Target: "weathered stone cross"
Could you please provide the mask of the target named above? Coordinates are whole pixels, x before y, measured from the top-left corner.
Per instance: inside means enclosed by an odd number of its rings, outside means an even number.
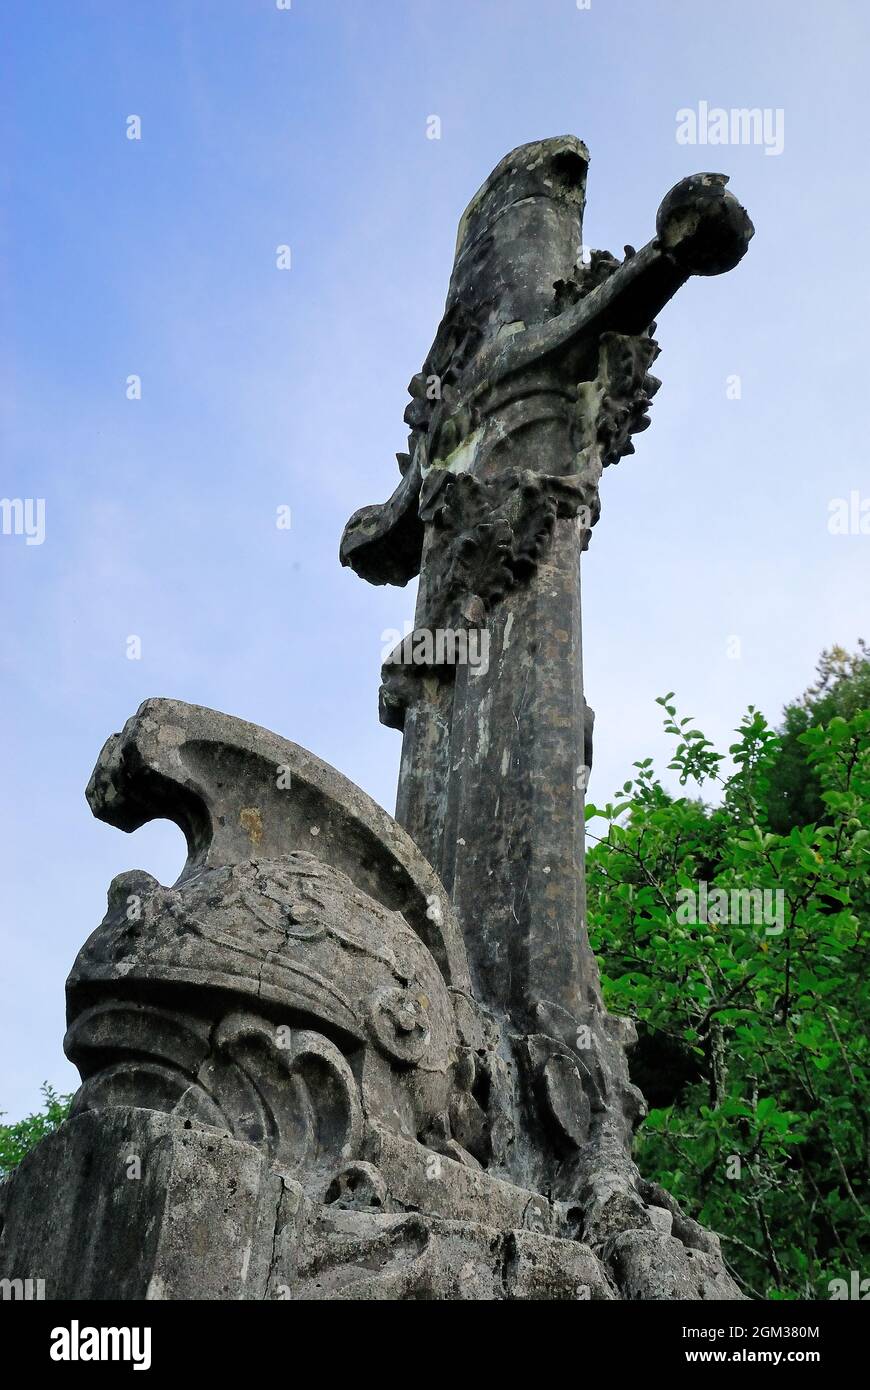
[[[105,917],[78,953],[67,983],[67,1053],[83,1075],[69,1118],[0,1187],[0,1280],[37,1269],[51,1297],[137,1299],[740,1299],[715,1237],[632,1164],[632,1133],[645,1105],[626,1068],[633,1027],[605,1010],[584,921],[583,801],[591,757],[591,718],[582,691],[579,560],[597,516],[600,471],[630,451],[654,391],[652,317],[691,273],[716,274],[740,260],[753,228],[718,174],[683,181],[661,204],[655,240],[620,263],[603,252],[580,258],[586,147],[569,137],[523,146],[501,162],[463,216],[445,316],[422,372],[411,382],[410,447],[391,501],[355,514],[343,538],[342,559],[370,581],[402,583],[421,573],[415,631],[385,666],[381,718],[404,729],[397,821],[305,748],[241,720],[174,700],[149,700],[103,748],[87,791],[94,814],[127,832],[164,815],[184,829],[189,858],[172,888],[135,869],[112,880]]]
[[[396,814],[442,878],[463,925],[474,983],[481,999],[524,1033],[540,1027],[543,1013],[563,1013],[581,1027],[586,1010],[600,1010],[598,975],[585,930],[584,793],[592,756],[592,713],[584,702],[581,653],[580,557],[599,513],[598,484],[603,468],[634,451],[630,435],[648,426],[647,408],[660,383],[648,371],[658,352],[653,317],[692,274],[709,275],[731,269],[744,254],[754,227],[720,175],[702,174],[684,180],[667,195],[658,212],[656,237],[638,252],[626,246],[624,260],[582,248],[582,225],[588,152],[578,138],[564,137],[523,145],[500,162],[462,216],[445,314],[423,369],[411,382],[409,453],[398,456],[403,479],[387,503],[355,512],[342,537],[341,560],[370,582],[403,584],[420,573],[415,630],[384,666],[380,719],[405,731]],[[486,662],[456,664],[442,634],[484,628]]]

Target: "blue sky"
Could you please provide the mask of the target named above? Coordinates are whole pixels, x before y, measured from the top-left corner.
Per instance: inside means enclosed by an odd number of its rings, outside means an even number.
[[[829,533],[831,499],[870,496],[863,412],[866,296],[868,7],[860,1],[715,3],[701,0],[495,0],[296,0],[284,11],[272,0],[80,0],[64,5],[6,0],[2,108],[2,497],[45,499],[45,543],[0,534],[2,730],[0,980],[0,1107],[14,1119],[35,1103],[43,1079],[72,1090],[77,1075],[63,1057],[64,981],[77,949],[102,917],[110,878],[134,866],[172,882],[185,857],[176,827],[154,823],[130,838],[91,819],[82,793],[101,745],[147,696],[175,696],[259,722],[310,748],[392,808],[400,739],[376,721],[382,633],[412,616],[413,590],[372,589],[338,566],[337,545],[347,516],[393,489],[408,379],[420,368],[443,309],[458,216],[500,156],[521,142],[571,131],[592,151],[584,241],[617,252],[650,239],[659,200],[681,176],[704,169],[726,171],[758,228],[747,258],[731,276],[691,282],[659,318],[661,390],[636,454],[604,477],[603,513],[584,566],[586,695],[598,714],[592,798],[605,799],[640,757],[665,752],[655,696],[671,689],[714,738],[725,741],[750,701],[772,717],[809,682],[820,648],[865,634],[870,535]],[[676,142],[677,111],[702,103],[783,111],[784,149],[771,157],[758,145],[698,148]],[[291,246],[292,270],[277,270],[275,248]],[[128,115],[141,117],[142,140],[126,139]],[[129,375],[141,376],[142,400],[126,399]],[[289,532],[274,525],[280,505],[293,509]],[[441,117],[441,140],[426,139],[428,116]],[[127,659],[128,637],[141,638],[141,660]]]

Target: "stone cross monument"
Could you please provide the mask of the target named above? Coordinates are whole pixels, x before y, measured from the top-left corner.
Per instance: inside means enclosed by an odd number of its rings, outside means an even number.
[[[638,253],[628,246],[622,261],[602,252],[583,255],[582,232],[588,153],[578,138],[566,137],[525,145],[506,156],[479,190],[461,219],[445,314],[423,369],[410,383],[408,454],[398,456],[403,478],[388,503],[355,513],[342,539],[342,561],[372,583],[403,583],[420,572],[415,630],[384,666],[380,718],[404,731],[397,815],[438,873],[460,918],[477,995],[518,1038],[533,1090],[536,1077],[550,1094],[561,1139],[577,1147],[570,1160],[543,1153],[537,1125],[515,1135],[508,1165],[520,1176],[547,1184],[556,1170],[588,1170],[590,1137],[612,1163],[612,1153],[639,1114],[639,1099],[626,1084],[617,1058],[620,1027],[605,1015],[585,925],[584,794],[592,759],[592,713],[584,701],[581,650],[580,558],[598,516],[601,470],[634,451],[631,435],[648,427],[651,399],[660,384],[648,371],[658,353],[653,318],[690,275],[728,271],[743,257],[754,228],[720,175],[698,175],[675,186],[658,211],[656,237]],[[483,628],[485,640],[457,643],[454,633]],[[474,665],[454,658],[471,650],[487,654]],[[611,1101],[591,1122],[602,1091]]]
[[[566,136],[519,147],[498,164],[462,216],[444,318],[423,368],[410,384],[409,445],[392,498],[354,513],[342,537],[341,560],[370,582],[403,584],[420,574],[415,627],[383,666],[380,718],[404,732],[396,819],[304,749],[244,722],[176,701],[150,700],[104,748],[87,792],[94,814],[128,832],[158,815],[176,820],[187,836],[189,860],[172,889],[136,870],[113,881],[106,918],[80,952],[69,979],[67,1051],[83,1075],[71,1118],[0,1187],[0,1277],[44,1277],[49,1297],[369,1299],[738,1299],[715,1239],[634,1168],[630,1142],[645,1105],[626,1069],[633,1026],[606,1013],[584,919],[584,795],[592,759],[592,713],[583,699],[579,562],[599,513],[599,479],[649,423],[656,315],[689,276],[718,274],[738,264],[754,229],[720,174],[686,178],[662,201],[653,240],[622,259],[582,248],[587,149]]]

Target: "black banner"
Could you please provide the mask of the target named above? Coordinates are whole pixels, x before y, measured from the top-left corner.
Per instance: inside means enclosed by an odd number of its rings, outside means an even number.
[[[492,1308],[493,1325],[481,1325],[481,1304],[475,1304],[475,1323],[465,1326],[462,1312],[434,1305],[427,1314],[404,1304],[400,1313],[385,1311],[376,1356],[395,1368],[398,1354],[421,1355],[421,1330],[456,1328],[465,1344],[479,1341],[488,1361],[500,1352],[515,1356],[527,1337],[534,1337],[543,1316],[549,1334],[562,1333],[569,1339],[547,1354],[568,1358],[568,1373],[579,1376],[593,1369],[668,1371],[681,1367],[702,1377],[710,1367],[764,1367],[775,1373],[799,1365],[826,1373],[860,1364],[866,1347],[867,1319],[862,1300],[851,1301],[758,1303],[645,1303],[605,1302],[512,1307],[508,1322],[500,1322],[506,1309]],[[3,1363],[62,1378],[72,1375],[92,1377],[101,1370],[147,1374],[184,1371],[251,1374],[251,1369],[285,1368],[296,1380],[302,1361],[332,1370],[343,1353],[353,1359],[362,1353],[352,1334],[361,1316],[368,1336],[379,1326],[379,1312],[369,1303],[362,1309],[351,1304],[236,1303],[120,1302],[66,1303],[0,1300],[0,1343]],[[441,1363],[450,1374],[444,1344],[432,1357],[432,1371]],[[541,1345],[533,1339],[526,1347],[537,1360]],[[317,1336],[321,1317],[326,1337]]]

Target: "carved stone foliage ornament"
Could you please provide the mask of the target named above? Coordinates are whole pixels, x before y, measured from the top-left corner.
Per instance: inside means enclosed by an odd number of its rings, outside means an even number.
[[[599,508],[596,482],[584,473],[556,478],[529,470],[509,470],[481,480],[472,474],[429,473],[421,510],[424,520],[431,522],[439,540],[432,556],[430,613],[431,626],[461,626],[473,616],[483,621],[491,605],[532,573],[549,540],[557,517],[577,517],[582,510],[582,524],[587,528],[597,520]]]

